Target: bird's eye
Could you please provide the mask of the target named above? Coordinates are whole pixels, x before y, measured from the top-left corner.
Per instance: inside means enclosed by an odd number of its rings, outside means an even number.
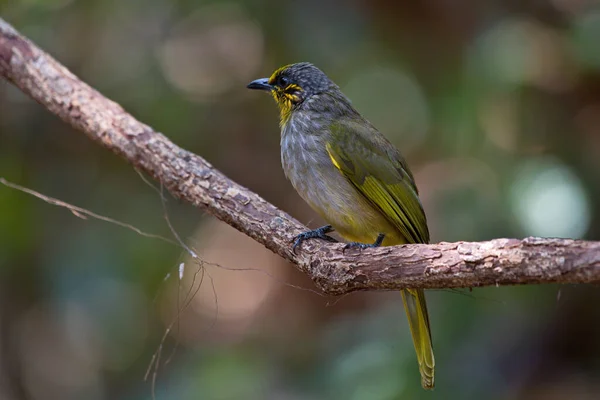
[[[289,79],[287,77],[283,76],[279,76],[278,79],[277,83],[281,88],[285,88],[287,87],[289,83]]]

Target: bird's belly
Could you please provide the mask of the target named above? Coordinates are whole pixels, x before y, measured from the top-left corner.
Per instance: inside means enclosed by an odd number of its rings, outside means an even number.
[[[295,189],[306,202],[346,240],[372,244],[380,233],[385,234],[384,245],[391,245],[405,243],[405,241],[394,226],[374,207],[362,195],[333,165],[327,156],[307,159],[294,154],[282,152],[282,160],[285,172]]]
[[[380,212],[376,209],[350,184],[345,181],[334,190],[322,190],[312,199],[305,199],[328,223],[332,225],[339,234],[346,240],[363,243],[373,243],[381,232],[385,235],[384,245],[403,243],[397,231]],[[314,189],[319,190],[319,186]]]

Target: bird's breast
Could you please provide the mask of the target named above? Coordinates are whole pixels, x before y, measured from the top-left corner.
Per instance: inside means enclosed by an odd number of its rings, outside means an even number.
[[[325,220],[332,225],[345,239],[367,243],[373,242],[379,233],[384,233],[391,238],[396,235],[396,231],[379,211],[373,207],[333,164],[326,150],[327,141],[330,137],[326,131],[316,132],[320,128],[291,118],[282,130],[281,143],[281,157],[283,169],[285,174],[301,197]]]

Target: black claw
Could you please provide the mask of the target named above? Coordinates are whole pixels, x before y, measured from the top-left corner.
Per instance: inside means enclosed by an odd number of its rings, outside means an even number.
[[[375,248],[380,247],[385,237],[385,234],[381,233],[380,233],[377,238],[375,242],[371,244],[368,244],[356,242],[351,242],[345,245],[343,249],[342,248],[343,252],[347,249],[352,248],[367,249],[365,248]]]
[[[296,248],[301,245],[304,240],[310,239],[317,238],[331,242],[337,242],[337,240],[330,236],[326,234],[335,230],[331,225],[327,225],[310,231],[304,232],[298,235],[293,239],[294,243],[292,249],[295,254]]]

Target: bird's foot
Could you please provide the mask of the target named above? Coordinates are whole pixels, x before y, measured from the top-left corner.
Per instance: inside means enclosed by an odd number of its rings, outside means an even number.
[[[334,231],[334,228],[330,225],[326,225],[311,231],[304,232],[298,235],[293,239],[294,243],[292,249],[295,254],[296,248],[301,245],[302,242],[308,239],[319,238],[331,242],[337,242],[337,240],[326,234]]]
[[[343,249],[343,252],[348,249],[353,248],[363,249],[370,248],[375,248],[380,247],[385,237],[385,234],[381,233],[380,233],[377,238],[375,242],[371,244],[368,244],[356,242],[351,242],[345,245]]]

